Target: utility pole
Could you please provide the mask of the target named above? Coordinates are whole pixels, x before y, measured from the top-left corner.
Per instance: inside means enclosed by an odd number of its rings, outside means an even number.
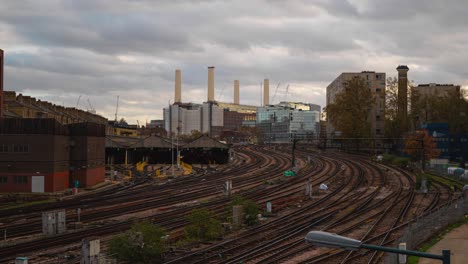
[[[423,133],[423,138],[421,140],[421,144],[422,152],[421,150],[422,156],[421,160],[422,162],[422,166],[421,166],[423,173],[425,170],[425,155],[424,140],[424,135]]]
[[[292,153],[292,161],[291,159],[292,164],[292,168],[296,167],[295,166],[295,150],[297,141],[300,141],[297,139],[296,138],[295,134],[293,134],[293,138]]]

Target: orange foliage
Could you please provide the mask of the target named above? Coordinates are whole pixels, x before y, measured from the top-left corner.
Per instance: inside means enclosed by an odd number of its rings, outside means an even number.
[[[440,152],[437,148],[437,144],[433,137],[429,135],[427,130],[419,130],[414,133],[407,136],[405,140],[405,147],[404,152],[410,155],[417,160],[421,159],[423,152],[424,148],[424,156],[425,160],[433,159],[439,156]]]

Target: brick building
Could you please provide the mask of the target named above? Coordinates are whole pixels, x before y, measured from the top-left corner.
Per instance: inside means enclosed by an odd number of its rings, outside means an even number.
[[[101,124],[85,123],[79,123],[68,125],[62,125],[54,119],[48,118],[8,118],[0,120],[0,192],[57,192],[73,186],[77,179],[81,188],[104,181],[105,126]]]

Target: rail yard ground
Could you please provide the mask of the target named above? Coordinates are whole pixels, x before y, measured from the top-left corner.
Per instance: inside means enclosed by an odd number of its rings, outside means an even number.
[[[125,231],[137,220],[146,219],[169,230],[172,250],[165,255],[165,263],[379,263],[383,261],[383,254],[373,251],[362,251],[358,253],[310,246],[304,243],[304,237],[310,230],[322,230],[347,236],[377,245],[394,246],[399,236],[409,222],[436,209],[461,196],[457,189],[442,181],[433,180],[428,193],[424,194],[416,190],[416,176],[401,169],[374,162],[367,156],[349,154],[338,152],[322,152],[306,146],[296,150],[297,165],[301,168],[295,177],[286,177],[282,174],[291,167],[290,147],[279,145],[266,146],[243,146],[234,148],[234,159],[228,164],[209,171],[199,170],[192,175],[156,181],[143,179],[135,180],[133,184],[117,184],[85,193],[76,197],[55,202],[0,210],[0,230],[7,230],[7,239],[0,244],[0,263],[13,261],[16,256],[28,256],[31,263],[46,263],[59,258],[67,259],[68,263],[79,263],[79,250],[81,239],[91,237],[99,237],[103,243],[102,251],[106,252],[106,242],[114,235]],[[186,215],[192,210],[198,208],[208,208],[221,218],[231,200],[223,194],[222,186],[227,179],[232,180],[233,186],[232,192],[255,202],[264,209],[266,202],[273,203],[273,213],[256,226],[246,227],[226,235],[220,240],[208,244],[192,243],[175,249],[176,242],[183,234],[183,228],[187,224]],[[49,237],[41,235],[41,212],[65,208],[69,227],[66,233]],[[77,219],[77,208],[81,209],[80,220],[83,225],[78,228],[70,228]],[[312,183],[312,197],[304,194],[306,182]],[[323,183],[329,186],[328,190],[319,190],[318,186]]]

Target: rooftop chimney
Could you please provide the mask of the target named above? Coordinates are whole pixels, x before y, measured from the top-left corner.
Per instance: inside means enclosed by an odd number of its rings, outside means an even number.
[[[214,66],[209,66],[208,69],[208,102],[213,102],[214,100]]]
[[[234,104],[239,104],[239,80],[234,80]]]
[[[175,74],[175,96],[174,103],[181,103],[181,71],[180,69],[176,69]]]
[[[3,118],[3,108],[4,110],[3,101],[3,88],[4,70],[4,52],[1,48],[0,50],[0,119]]]
[[[264,106],[270,105],[269,104],[269,79],[264,79],[264,90],[263,94],[264,94],[263,102]]]

